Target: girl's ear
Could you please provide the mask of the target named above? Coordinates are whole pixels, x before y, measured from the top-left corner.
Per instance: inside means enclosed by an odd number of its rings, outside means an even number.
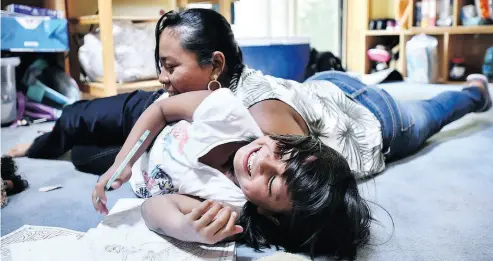
[[[219,51],[214,51],[211,58],[213,68],[211,78],[213,75],[217,75],[219,79],[221,75],[224,71],[224,70],[226,63],[225,57],[223,53]]]

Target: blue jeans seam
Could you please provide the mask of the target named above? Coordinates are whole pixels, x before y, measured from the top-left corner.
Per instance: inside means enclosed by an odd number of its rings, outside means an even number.
[[[410,125],[406,128],[401,128],[402,133],[403,132],[407,131],[416,124],[415,123],[414,121],[411,121]]]
[[[379,94],[382,98],[386,104],[386,105],[389,109],[392,121],[392,136],[388,146],[388,153],[390,153],[390,149],[392,146],[395,140],[396,136],[396,115],[393,109],[392,105],[389,101],[385,95],[381,95],[379,92]],[[402,116],[401,111],[400,113],[399,108],[396,108],[399,114],[400,115]],[[402,122],[402,118],[401,119],[401,124]]]
[[[415,121],[412,117],[409,124],[410,125],[405,127],[404,121],[401,110],[400,111],[400,107],[397,103],[396,105],[396,109],[400,117],[401,126],[400,130],[402,131],[400,132],[405,132],[409,130],[409,129],[415,125]],[[411,117],[411,115],[407,115],[410,117]]]
[[[368,87],[364,87],[364,88],[359,89],[361,90],[356,91],[349,96],[352,96],[350,97],[354,99],[356,98],[367,91]],[[343,83],[341,83],[345,85],[347,84]],[[346,87],[350,88],[349,86]]]

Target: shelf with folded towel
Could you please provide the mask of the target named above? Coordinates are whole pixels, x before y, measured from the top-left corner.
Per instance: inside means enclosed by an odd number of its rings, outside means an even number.
[[[493,34],[493,25],[480,25],[476,26],[461,26],[441,27],[437,27],[439,26],[425,28],[415,27],[410,28],[412,29],[398,30],[367,30],[365,34],[368,36],[396,36],[402,33],[406,35],[413,35],[423,33],[431,35],[438,35],[447,33],[450,34]]]

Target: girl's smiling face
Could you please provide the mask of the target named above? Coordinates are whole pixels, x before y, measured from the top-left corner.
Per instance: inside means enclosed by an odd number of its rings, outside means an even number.
[[[284,178],[282,176],[286,169],[286,163],[279,158],[277,152],[277,143],[268,136],[263,136],[242,147],[236,153],[233,162],[235,175],[240,187],[248,200],[259,207],[259,211],[270,212],[287,212],[291,210],[292,205]]]

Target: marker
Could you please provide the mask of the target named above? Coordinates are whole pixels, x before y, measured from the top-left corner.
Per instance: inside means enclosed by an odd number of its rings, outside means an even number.
[[[140,147],[144,142],[150,133],[150,131],[146,130],[139,139],[128,154],[115,172],[107,183],[106,185],[106,189],[110,188],[112,183],[119,177],[124,168],[135,154]]]

